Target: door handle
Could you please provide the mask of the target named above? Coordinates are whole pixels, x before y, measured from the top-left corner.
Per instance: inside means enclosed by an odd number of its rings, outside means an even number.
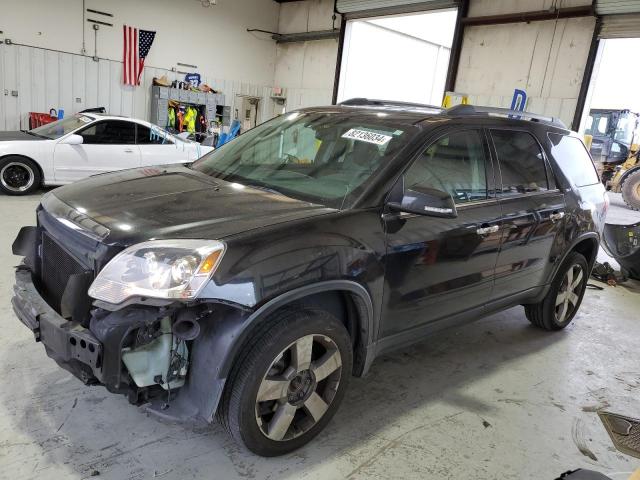
[[[128,153],[133,153],[133,150],[129,148],[123,150],[125,151],[123,152]]]
[[[500,228],[498,225],[494,225],[490,226],[482,226],[476,230],[477,234],[480,235],[487,235],[489,234],[498,232]]]
[[[550,214],[549,219],[554,223],[564,218],[565,214],[565,212],[552,212],[554,213]]]

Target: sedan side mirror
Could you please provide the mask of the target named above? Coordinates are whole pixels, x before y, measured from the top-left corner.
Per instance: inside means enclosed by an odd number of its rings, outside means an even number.
[[[388,203],[389,208],[396,211],[415,214],[447,218],[457,218],[457,212],[454,200],[450,194],[446,192],[431,188],[412,187],[414,188],[405,190],[401,203],[393,202]]]
[[[83,144],[83,137],[79,135],[75,134],[72,134],[67,137],[61,142],[62,144],[75,145],[79,145]]]

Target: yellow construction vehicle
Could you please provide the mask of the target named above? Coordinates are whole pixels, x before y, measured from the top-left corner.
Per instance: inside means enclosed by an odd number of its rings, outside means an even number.
[[[626,161],[620,165],[616,167],[610,180],[607,182],[606,187],[610,190],[617,193],[621,193],[624,201],[631,208],[635,210],[640,210],[640,145],[634,142],[629,149],[629,155]]]
[[[622,194],[623,199],[628,206],[635,210],[640,210],[640,161],[639,157],[640,129],[640,113],[633,112],[627,109],[622,110],[610,109],[590,109],[585,128],[585,140],[604,184],[608,190]]]

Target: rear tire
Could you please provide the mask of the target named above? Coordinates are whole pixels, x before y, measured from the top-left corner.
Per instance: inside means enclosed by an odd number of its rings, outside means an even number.
[[[20,156],[8,156],[0,159],[0,190],[6,194],[16,196],[29,194],[41,187],[42,177],[39,167],[35,162],[28,158]]]
[[[217,415],[219,420],[234,439],[256,454],[269,457],[285,454],[303,446],[320,433],[335,413],[344,395],[352,369],[352,348],[349,334],[343,324],[333,316],[323,310],[299,307],[288,307],[277,312],[252,334],[250,341],[237,361],[229,377]]]
[[[622,198],[629,207],[634,210],[640,210],[640,168],[624,178],[621,187]]]
[[[560,266],[547,294],[542,301],[536,304],[524,305],[526,318],[534,325],[540,328],[551,331],[563,329],[571,323],[579,308],[585,292],[588,278],[588,263],[584,256],[576,252],[571,252]]]

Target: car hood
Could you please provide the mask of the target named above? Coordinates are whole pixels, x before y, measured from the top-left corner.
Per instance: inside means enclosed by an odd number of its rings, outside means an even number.
[[[331,208],[291,198],[283,195],[215,179],[182,166],[172,166],[135,169],[100,175],[54,190],[52,194],[67,205],[107,228],[109,232],[104,241],[109,244],[129,245],[152,239],[183,238],[198,238],[217,239],[274,224],[335,212]]]
[[[19,131],[0,131],[0,142],[7,141],[41,141],[46,140],[46,138],[38,137],[34,135],[31,135],[25,132]]]

